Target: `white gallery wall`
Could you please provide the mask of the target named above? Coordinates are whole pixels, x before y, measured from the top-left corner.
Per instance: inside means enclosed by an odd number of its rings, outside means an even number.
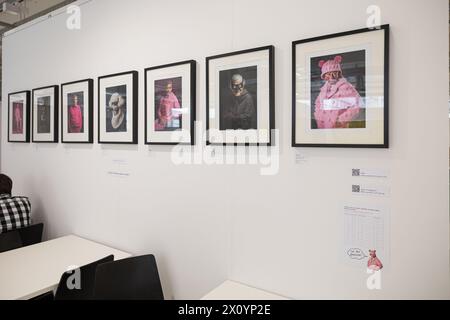
[[[8,34],[3,41],[3,87],[1,169],[15,180],[14,194],[30,195],[33,207],[33,219],[46,222],[46,237],[51,238],[72,233],[136,254],[155,253],[167,298],[197,299],[228,278],[296,299],[311,298],[450,298],[449,269],[448,139],[448,0],[338,0],[223,1],[215,0],[174,0],[167,2],[143,0],[81,0],[82,25],[80,30],[70,30],[65,26],[69,15],[62,11]],[[276,126],[280,129],[278,174],[261,176],[261,165],[177,165],[172,162],[171,147],[143,145],[144,68],[191,59],[198,61],[198,120],[205,121],[205,57],[265,45],[275,45],[276,91]],[[366,8],[374,4],[380,6],[382,22],[391,25],[391,69],[390,84],[391,148],[387,150],[365,149],[291,149],[291,41],[366,27]],[[139,70],[139,146],[109,145],[7,144],[7,93],[88,78],[130,70]],[[356,200],[382,203],[390,208],[390,263],[382,272],[382,289],[371,291],[366,288],[367,271],[346,266],[340,259],[343,206]],[[355,167],[384,169],[390,174],[383,182],[390,190],[390,198],[376,199],[351,196],[351,170]],[[115,169],[129,173],[125,178],[107,174]],[[201,132],[197,132],[197,145],[204,145]],[[94,98],[97,102],[96,82]]]

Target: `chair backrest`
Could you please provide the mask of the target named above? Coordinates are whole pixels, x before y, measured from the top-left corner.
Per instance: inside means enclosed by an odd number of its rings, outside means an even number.
[[[80,277],[79,282],[79,288],[72,288],[72,286],[75,286],[77,280],[72,281],[72,277],[73,279],[76,272],[72,271],[67,272],[62,275],[58,286],[55,295],[55,300],[90,300],[93,298],[94,284],[96,269],[99,265],[109,262],[114,261],[114,256],[110,255],[102,259],[87,265],[83,266],[79,268],[79,273]],[[68,281],[70,283],[70,289]]]
[[[42,223],[23,228],[17,229],[21,237],[21,239],[23,246],[28,246],[40,243],[42,240],[43,229],[44,225]]]
[[[31,301],[54,301],[54,295],[53,291],[52,291],[45,293],[39,296],[35,297],[31,299],[28,300]]]
[[[107,263],[98,266],[95,279],[94,299],[99,300],[164,300],[164,297],[155,258],[153,255],[145,255]]]
[[[18,231],[14,230],[15,231],[12,231],[0,234],[0,253],[16,249],[22,247],[22,243],[20,235]]]

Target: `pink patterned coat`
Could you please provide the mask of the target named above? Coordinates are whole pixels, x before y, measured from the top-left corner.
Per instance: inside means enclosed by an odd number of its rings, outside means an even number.
[[[337,82],[333,83],[327,81],[321,89],[320,93],[316,100],[314,116],[319,129],[342,128],[348,128],[351,121],[355,119],[359,115],[360,109],[364,107],[363,104],[362,98],[352,84],[348,82],[345,78],[340,78]]]

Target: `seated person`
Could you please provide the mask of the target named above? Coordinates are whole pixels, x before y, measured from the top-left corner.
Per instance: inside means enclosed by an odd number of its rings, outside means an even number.
[[[3,174],[0,174],[0,234],[9,231],[29,226],[31,223],[30,215],[31,211],[31,205],[29,199],[26,197],[11,197],[12,189],[12,180],[7,176]]]

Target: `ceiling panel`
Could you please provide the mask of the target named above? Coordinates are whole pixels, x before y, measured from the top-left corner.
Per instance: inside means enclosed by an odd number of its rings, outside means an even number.
[[[65,0],[23,0],[19,1],[5,0],[0,0],[0,3],[6,2],[10,2],[10,3],[14,2],[19,4],[17,5],[23,8],[23,15],[19,16],[20,15],[16,15],[6,12],[0,12],[0,23],[2,22],[10,24],[21,23],[19,22],[23,20],[58,4],[65,2]],[[0,32],[6,27],[0,26]],[[0,4],[0,11],[2,7]]]

